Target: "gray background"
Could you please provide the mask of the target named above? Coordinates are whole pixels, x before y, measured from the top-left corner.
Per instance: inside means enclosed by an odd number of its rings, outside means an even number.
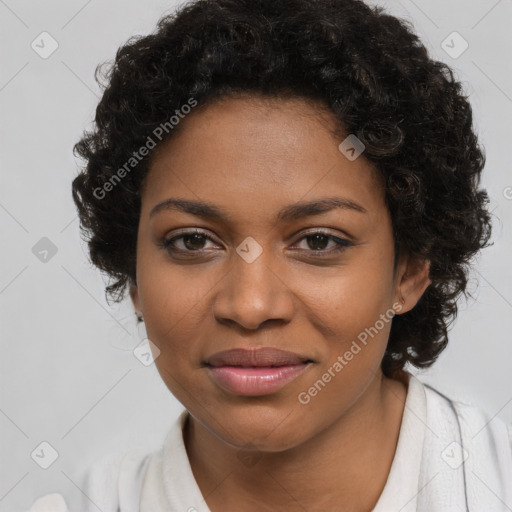
[[[92,76],[97,63],[113,58],[116,49],[132,35],[150,33],[161,14],[174,10],[171,1],[91,0],[24,2],[17,0],[0,0],[1,60],[0,78],[1,158],[0,221],[2,237],[2,263],[0,267],[1,346],[0,373],[0,512],[26,511],[35,498],[49,492],[62,492],[71,506],[80,498],[79,482],[86,467],[110,450],[133,442],[149,450],[159,447],[169,426],[182,407],[162,384],[154,365],[145,368],[131,353],[145,332],[137,331],[130,303],[110,308],[104,298],[104,280],[87,260],[85,246],[80,239],[70,185],[79,167],[72,154],[72,147],[93,118],[100,91]],[[432,369],[421,372],[421,380],[432,384],[451,397],[473,403],[512,423],[512,343],[512,274],[509,263],[512,252],[512,177],[509,159],[512,105],[512,0],[469,2],[461,0],[439,0],[424,2],[404,0],[377,3],[412,23],[434,58],[449,63],[463,82],[474,109],[475,125],[488,155],[483,183],[490,195],[495,222],[493,247],[486,249],[477,262],[470,286],[477,300],[461,305],[460,315],[451,333],[449,346]],[[59,458],[45,471],[35,463],[30,454],[45,440],[57,450]],[[470,44],[463,54],[453,59],[440,45],[455,30]],[[45,30],[58,42],[58,49],[45,60],[30,45]],[[32,250],[46,236],[58,251],[43,263]]]

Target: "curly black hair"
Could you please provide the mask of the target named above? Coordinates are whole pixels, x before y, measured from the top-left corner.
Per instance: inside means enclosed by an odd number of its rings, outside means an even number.
[[[429,262],[431,283],[412,311],[394,317],[381,369],[389,377],[409,363],[419,368],[431,366],[448,342],[447,330],[457,315],[457,298],[466,291],[472,256],[489,244],[491,225],[487,193],[478,187],[485,157],[472,126],[472,109],[452,71],[444,62],[432,60],[413,30],[412,23],[385,13],[383,7],[371,7],[359,0],[194,0],[161,17],[153,34],[133,37],[118,49],[115,60],[97,66],[94,77],[104,92],[96,110],[94,131],[85,131],[73,151],[87,162],[72,184],[72,192],[80,217],[82,234],[87,239],[91,261],[112,279],[106,289],[107,300],[121,301],[129,285],[136,282],[136,251],[141,189],[154,152],[141,150],[156,138],[159,144],[175,134],[186,105],[206,105],[217,99],[243,94],[278,98],[297,97],[319,100],[331,111],[347,133],[354,133],[365,144],[364,157],[373,162],[386,181],[386,202],[392,220],[396,263],[398,254],[405,253]]]

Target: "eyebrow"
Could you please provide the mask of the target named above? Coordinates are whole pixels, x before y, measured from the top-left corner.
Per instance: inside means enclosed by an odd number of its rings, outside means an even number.
[[[336,209],[353,210],[364,214],[368,211],[359,204],[349,199],[340,197],[328,197],[308,202],[299,202],[286,206],[279,211],[276,217],[276,221],[285,221],[317,215]],[[168,210],[175,210],[190,214],[204,218],[221,221],[230,221],[231,217],[227,212],[213,204],[202,201],[174,198],[169,198],[154,206],[149,215],[150,218],[158,212]]]

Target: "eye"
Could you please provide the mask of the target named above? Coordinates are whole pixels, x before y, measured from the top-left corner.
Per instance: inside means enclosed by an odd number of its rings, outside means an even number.
[[[163,248],[171,252],[181,251],[182,252],[201,252],[204,248],[204,244],[206,240],[214,241],[204,233],[197,229],[192,231],[183,232],[173,237],[162,240],[161,245]]]
[[[305,241],[306,248],[299,248],[300,251],[313,252],[315,257],[316,255],[321,257],[331,255],[342,251],[349,247],[354,245],[353,243],[346,239],[334,236],[327,232],[323,231],[315,231],[307,234],[298,240],[298,242]],[[331,249],[325,250],[329,242],[331,242],[335,245]]]

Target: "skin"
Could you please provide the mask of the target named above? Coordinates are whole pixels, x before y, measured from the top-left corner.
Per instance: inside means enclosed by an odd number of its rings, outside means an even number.
[[[330,510],[367,511],[374,507],[383,489],[394,457],[407,391],[407,374],[388,379],[380,369],[392,322],[388,322],[306,406],[298,401],[298,394],[308,390],[349,348],[358,335],[394,307],[399,315],[412,309],[430,283],[427,264],[402,255],[393,274],[394,251],[391,220],[384,201],[383,180],[363,154],[351,162],[337,148],[343,139],[335,135],[336,119],[320,104],[310,100],[243,97],[225,99],[195,110],[180,122],[179,131],[155,153],[141,195],[142,204],[137,246],[137,282],[130,290],[135,309],[144,316],[149,339],[161,350],[155,362],[164,383],[190,413],[183,437],[195,479],[211,510],[278,511]],[[272,346],[305,355],[314,361],[307,370],[277,393],[253,397],[234,395],[216,385],[202,361],[214,353],[234,347]],[[278,210],[297,201],[311,201],[333,196],[347,198],[367,209],[365,214],[352,209],[337,209],[303,218],[275,221]],[[227,211],[229,222],[205,218],[168,208],[150,217],[151,208],[170,197],[207,201]],[[184,228],[198,228],[210,238],[179,239],[174,245],[189,255],[175,255],[158,245]],[[249,264],[235,250],[250,235],[264,252]],[[337,245],[328,235],[352,241],[342,252],[331,252]],[[311,230],[326,232],[328,238],[307,238]],[[252,463],[243,463],[241,452],[253,456]]]

